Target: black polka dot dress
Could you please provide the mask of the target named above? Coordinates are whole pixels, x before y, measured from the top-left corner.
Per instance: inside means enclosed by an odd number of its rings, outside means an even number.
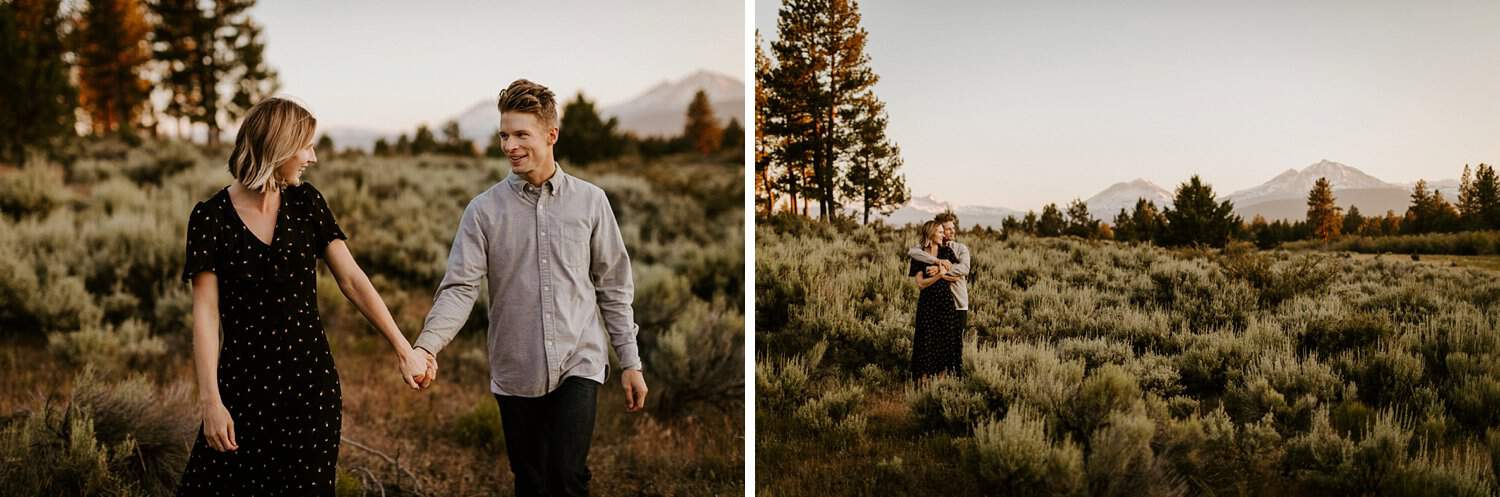
[[[911,362],[911,376],[916,379],[943,373],[957,374],[961,372],[962,335],[967,313],[956,309],[955,301],[947,281],[940,279],[927,287],[921,289],[917,305]],[[908,276],[914,276],[933,265],[911,259]],[[938,257],[956,263],[958,258],[949,247],[944,246],[939,249]]]
[[[195,206],[188,223],[186,266],[182,277],[189,281],[196,273],[210,271],[217,276],[222,337],[217,373],[221,398],[232,418],[238,451],[219,452],[207,445],[201,427],[176,495],[182,496],[333,496],[341,427],[341,393],[339,379],[319,317],[316,296],[316,263],[330,241],[345,238],[319,191],[307,183],[284,189],[271,244],[265,244],[247,228],[232,205],[227,188]]]

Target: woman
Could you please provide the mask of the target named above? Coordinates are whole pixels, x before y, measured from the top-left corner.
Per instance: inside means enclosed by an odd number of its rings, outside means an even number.
[[[930,221],[921,226],[919,243],[923,250],[939,259],[939,264],[930,264],[911,259],[909,275],[914,277],[920,292],[916,310],[911,369],[912,378],[919,379],[942,373],[959,373],[961,369],[962,335],[962,320],[948,285],[957,278],[946,274],[957,258],[952,249],[942,243],[944,237],[941,223]]]
[[[319,321],[316,294],[316,259],[323,258],[344,294],[393,347],[404,381],[415,390],[433,381],[437,367],[409,346],[374,287],[350,255],[342,233],[319,191],[300,179],[307,166],[317,163],[313,143],[316,120],[301,106],[287,99],[272,98],[252,106],[238,132],[228,165],[235,182],[195,206],[188,223],[186,265],[182,278],[192,281],[194,358],[203,422],[176,495],[333,495],[341,427],[341,390],[328,343]]]

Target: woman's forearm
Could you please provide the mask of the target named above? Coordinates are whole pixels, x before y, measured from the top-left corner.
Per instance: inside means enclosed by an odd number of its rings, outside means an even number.
[[[934,283],[941,276],[925,277],[925,271],[916,275],[916,282],[919,289],[924,289]]]
[[[368,277],[361,270],[351,277],[353,281],[346,287],[341,285],[341,289],[346,297],[376,329],[380,331],[387,341],[398,354],[403,356],[411,351],[411,346],[407,339],[402,335],[387,307]]]
[[[195,374],[197,379],[199,400],[202,405],[213,405],[222,403],[217,381],[217,370],[220,347],[217,283],[213,274],[199,274],[194,281],[192,313],[193,354]]]

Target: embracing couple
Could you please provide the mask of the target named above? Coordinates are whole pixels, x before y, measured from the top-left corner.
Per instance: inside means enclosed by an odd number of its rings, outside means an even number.
[[[252,106],[238,132],[228,166],[234,182],[196,205],[189,217],[184,279],[192,282],[193,351],[203,423],[178,488],[177,495],[333,496],[340,441],[342,404],[339,379],[318,314],[316,263],[321,257],[343,293],[395,350],[400,377],[413,390],[425,389],[437,378],[438,355],[465,323],[484,279],[489,283],[488,338],[490,388],[498,404],[517,495],[586,495],[589,476],[586,461],[594,426],[597,389],[609,376],[609,349],[616,351],[629,412],[642,410],[647,392],[637,348],[632,303],[634,289],[629,259],[608,200],[601,188],[565,173],[552,158],[560,124],[554,94],[541,85],[519,79],[499,94],[500,137],[512,170],[506,178],[472,199],[462,215],[435,301],[414,346],[407,341],[365,273],[358,266],[324,197],[300,176],[317,159],[313,149],[316,121],[305,108],[289,100],[274,97]]]
[[[920,227],[918,243],[907,251],[910,262],[908,276],[912,276],[920,290],[916,313],[910,373],[913,379],[920,379],[939,374],[960,374],[962,369],[962,339],[968,316],[969,302],[967,276],[971,273],[969,248],[955,240],[958,217],[945,211]]]

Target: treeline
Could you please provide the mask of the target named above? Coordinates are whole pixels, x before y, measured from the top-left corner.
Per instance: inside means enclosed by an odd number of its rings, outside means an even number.
[[[782,3],[778,16],[778,39],[769,45],[774,59],[764,51],[759,31],[756,35],[755,93],[755,190],[757,211],[766,216],[778,209],[807,216],[812,205],[822,220],[837,219],[845,205],[856,205],[867,224],[872,213],[889,213],[904,204],[910,195],[902,174],[900,148],[886,134],[887,115],[884,104],[872,91],[878,79],[863,48],[869,33],[860,26],[861,17],[856,3],[848,0],[789,0]]]
[[[1344,237],[1381,237],[1500,229],[1500,181],[1492,166],[1483,163],[1472,169],[1466,164],[1460,180],[1457,203],[1449,203],[1440,191],[1429,189],[1425,180],[1419,180],[1412,190],[1410,206],[1401,214],[1389,210],[1382,215],[1366,215],[1353,205],[1346,211],[1337,205],[1331,182],[1321,177],[1307,195],[1307,217],[1296,221],[1282,220],[1268,221],[1258,214],[1248,222],[1233,213],[1232,202],[1218,200],[1210,187],[1195,176],[1177,187],[1172,208],[1164,207],[1140,198],[1132,210],[1121,209],[1110,224],[1091,217],[1086,203],[1075,198],[1064,211],[1054,203],[1044,206],[1039,214],[1031,210],[1021,217],[1009,216],[1002,221],[1001,232],[1006,235],[1019,234],[1041,237],[1071,236],[1090,239],[1109,239],[1131,242],[1147,242],[1167,246],[1198,245],[1221,247],[1232,240],[1253,242],[1261,248],[1274,248],[1284,243],[1309,240],[1334,241]],[[1364,242],[1356,246],[1371,247],[1372,243]]]
[[[707,157],[724,150],[738,150],[743,144],[744,127],[732,116],[725,125],[714,113],[706,92],[699,90],[687,107],[682,134],[673,137],[639,136],[632,132],[619,130],[618,118],[602,119],[593,103],[581,92],[563,106],[559,129],[562,137],[555,146],[554,152],[559,160],[580,164],[631,156],[653,158],[673,154],[695,152]],[[402,133],[393,141],[382,138],[375,140],[371,154],[382,157],[436,154],[472,157],[505,157],[497,129],[482,148],[472,140],[464,137],[457,120],[449,120],[443,124],[439,138],[426,123],[420,125],[410,134]],[[321,153],[336,151],[334,140],[324,134],[317,145]],[[362,150],[352,148],[342,151],[347,154],[362,154]]]
[[[7,114],[0,122],[0,162],[20,163],[29,149],[51,154],[80,132],[96,135],[116,135],[134,143],[141,135],[154,136],[161,125],[175,122],[179,137],[193,134],[184,128],[203,127],[210,145],[217,144],[221,128],[238,121],[253,103],[276,92],[279,86],[277,72],[266,63],[262,29],[249,14],[255,0],[217,0],[207,4],[192,0],[88,0],[64,5],[58,0],[16,0],[0,4],[0,66],[10,74],[0,85],[0,106]],[[163,106],[152,105],[153,100],[165,102]]]

